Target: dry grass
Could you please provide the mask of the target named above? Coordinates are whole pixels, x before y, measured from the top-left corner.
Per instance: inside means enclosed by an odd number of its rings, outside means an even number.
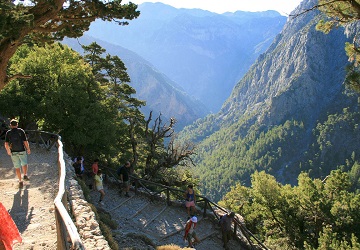
[[[177,245],[169,244],[171,245],[166,245],[157,247],[156,250],[181,250],[179,249],[184,250],[192,250],[195,248],[187,248],[189,247],[182,248]]]

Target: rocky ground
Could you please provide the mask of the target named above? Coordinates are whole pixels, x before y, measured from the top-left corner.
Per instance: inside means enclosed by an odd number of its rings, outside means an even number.
[[[4,147],[0,147],[0,174],[1,178],[0,185],[1,198],[0,202],[5,206],[17,226],[22,238],[22,243],[13,245],[15,250],[23,250],[36,249],[51,250],[56,249],[56,229],[53,200],[56,196],[58,185],[57,181],[58,176],[57,157],[57,153],[53,151],[47,151],[43,149],[36,149],[36,147],[32,147],[32,154],[28,156],[29,163],[29,171],[28,173],[30,180],[24,182],[24,186],[20,189],[10,157],[6,153]]]
[[[15,250],[41,249],[45,250],[56,249],[56,228],[53,202],[58,189],[57,151],[50,151],[32,146],[32,153],[29,157],[29,181],[24,182],[24,187],[20,190],[10,158],[2,145],[0,149],[0,192],[1,202],[9,212],[18,228],[22,238],[22,243],[13,245]],[[185,208],[181,206],[167,206],[164,201],[154,201],[143,195],[136,195],[131,191],[131,198],[120,196],[118,188],[111,185],[105,185],[106,198],[104,206],[98,203],[99,194],[95,191],[90,191],[91,201],[98,210],[109,214],[118,226],[112,233],[121,250],[140,249],[154,249],[166,245],[175,245],[183,248],[188,245],[183,239],[183,231],[187,216]],[[209,218],[203,218],[199,213],[199,218],[197,233],[202,242],[196,246],[196,250],[212,250],[223,249],[219,229]],[[230,249],[242,249],[237,242],[231,240]]]

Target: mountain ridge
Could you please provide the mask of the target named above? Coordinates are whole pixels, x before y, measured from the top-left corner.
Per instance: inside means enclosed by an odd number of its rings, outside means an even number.
[[[264,52],[274,37],[278,34],[285,23],[287,18],[274,11],[257,13],[251,12],[239,12],[232,14],[218,14],[197,9],[179,9],[158,3],[139,4],[140,17],[132,22],[127,26],[121,27],[116,33],[112,32],[116,29],[115,24],[104,24],[97,20],[85,34],[100,39],[106,37],[108,42],[121,46],[137,53],[151,63],[158,69],[183,88],[188,93],[205,104],[211,112],[217,112],[232,90],[235,84],[242,76],[260,53]]]
[[[111,44],[105,41],[90,37],[86,35],[76,40],[72,39],[66,39],[62,42],[68,45],[81,54],[83,51],[80,44],[88,45],[93,42],[97,42],[101,46],[106,49],[106,53],[119,56],[126,66],[131,80],[130,84],[136,91],[135,97],[146,101],[146,105],[140,109],[146,118],[149,114],[151,110],[156,115],[162,114],[164,121],[174,117],[177,121],[176,129],[181,130],[185,125],[189,124],[198,119],[205,116],[209,112],[204,105],[200,101],[196,100],[187,94],[181,87],[171,80],[165,75],[157,70],[151,63],[135,53],[120,46]]]
[[[356,159],[359,154],[357,139],[360,139],[357,132],[358,112],[357,94],[345,88],[343,84],[346,76],[345,67],[348,61],[344,49],[344,43],[352,39],[344,34],[344,29],[337,29],[326,35],[314,29],[319,17],[319,11],[312,11],[289,21],[266,52],[260,56],[237,85],[218,113],[208,116],[185,128],[179,137],[199,142],[199,152],[195,161],[197,165],[193,170],[195,174],[199,178],[202,192],[217,201],[237,183],[250,184],[251,174],[255,171],[265,171],[274,176],[284,184],[296,185],[297,175],[303,171],[311,171],[311,177],[324,178],[330,171],[349,161],[353,151]],[[341,134],[340,127],[344,122],[353,127],[353,134],[343,132],[342,144],[338,145],[334,139]],[[316,1],[304,1],[296,10],[309,9],[315,5]],[[326,147],[327,157],[320,157]],[[331,127],[336,128],[336,133],[331,131]]]

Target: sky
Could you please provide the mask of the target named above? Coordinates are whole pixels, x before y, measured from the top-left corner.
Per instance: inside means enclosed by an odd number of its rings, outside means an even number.
[[[286,16],[299,5],[302,0],[132,0],[130,1],[136,4],[140,4],[144,2],[161,2],[165,4],[170,5],[176,8],[197,8],[210,11],[215,12],[220,14],[226,12],[234,12],[238,10],[245,11],[249,11],[256,12],[254,11],[276,10],[281,14]],[[123,0],[122,3],[127,3],[127,0]]]

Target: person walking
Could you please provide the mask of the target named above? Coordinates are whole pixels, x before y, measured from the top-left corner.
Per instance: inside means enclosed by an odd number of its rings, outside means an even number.
[[[131,165],[129,161],[127,161],[123,166],[118,169],[118,174],[120,182],[120,186],[121,190],[125,191],[125,195],[126,197],[130,197],[129,193],[130,187],[130,181],[129,177],[130,171],[130,167]]]
[[[231,214],[226,214],[222,216],[219,222],[221,227],[222,237],[223,243],[223,247],[226,249],[228,249],[228,243],[229,241],[232,237],[232,229],[231,227],[234,220],[235,214],[234,212],[229,213]]]
[[[193,185],[189,184],[187,187],[187,189],[184,194],[185,200],[185,205],[187,209],[188,216],[188,220],[192,215],[195,215],[196,211],[196,209],[195,205],[196,199],[195,192],[193,188]],[[192,213],[192,214],[190,214],[190,208]]]
[[[188,241],[188,247],[194,247],[195,242],[196,243],[199,243],[200,241],[196,234],[195,230],[197,225],[197,218],[198,217],[194,216],[187,221],[185,227],[185,231],[183,239]],[[194,241],[191,240],[194,239]]]
[[[92,165],[92,172],[93,176],[97,175],[97,174],[99,167],[98,165],[99,159],[95,159]]]
[[[76,163],[75,161],[73,164],[73,168],[74,166],[76,176],[81,179],[82,179],[83,172],[82,169],[82,159],[81,157],[77,157]]]
[[[96,190],[100,193],[100,197],[99,202],[101,205],[104,205],[103,200],[105,196],[105,192],[103,187],[103,183],[102,170],[100,169],[98,169],[97,173],[94,178]]]
[[[23,188],[23,182],[21,174],[21,168],[24,175],[23,178],[25,180],[29,180],[27,175],[28,169],[28,163],[27,154],[31,153],[29,144],[24,130],[18,127],[18,122],[15,118],[10,121],[10,130],[7,131],[5,137],[5,143],[4,145],[8,155],[10,156],[14,166],[16,174],[18,178],[19,182],[19,188]]]
[[[84,161],[84,157],[82,156],[78,156],[73,159],[73,163],[80,161],[79,160],[80,158],[81,168],[81,174],[82,176],[85,172]]]
[[[91,172],[92,174],[93,180],[94,178],[97,174],[99,167],[98,162],[99,164],[99,159],[95,159],[93,162],[91,169],[92,167],[92,172]],[[96,185],[95,180],[93,184],[91,187],[93,186],[95,187]]]

